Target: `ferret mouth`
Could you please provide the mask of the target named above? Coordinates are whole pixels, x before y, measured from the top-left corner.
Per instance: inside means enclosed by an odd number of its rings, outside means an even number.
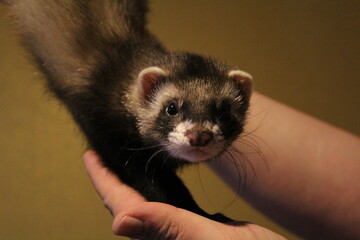
[[[174,146],[168,147],[168,150],[169,154],[177,158],[190,162],[201,162],[206,161],[216,156],[222,151],[223,147],[217,146],[207,146],[201,147],[195,146],[197,147],[186,145],[180,145],[182,146],[176,145],[178,146]]]
[[[225,146],[225,140],[218,125],[207,121],[203,122],[199,122],[195,123],[190,120],[187,120],[182,122],[175,126],[173,130],[169,133],[167,141],[165,145],[170,155],[177,158],[190,162],[200,162],[208,160],[217,156],[222,152]]]

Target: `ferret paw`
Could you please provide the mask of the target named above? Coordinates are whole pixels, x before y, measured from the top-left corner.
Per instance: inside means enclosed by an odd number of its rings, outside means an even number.
[[[210,214],[208,218],[215,221],[223,223],[228,223],[233,222],[235,221],[231,219],[220,213],[216,213],[216,214],[211,215]]]

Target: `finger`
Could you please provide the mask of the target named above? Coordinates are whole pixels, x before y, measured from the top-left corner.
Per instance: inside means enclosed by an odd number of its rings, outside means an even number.
[[[268,230],[256,225],[251,224],[247,224],[240,226],[231,226],[215,222],[185,210],[181,209],[162,203],[148,202],[137,192],[123,183],[107,168],[103,164],[99,156],[93,151],[89,150],[84,155],[84,162],[89,175],[96,189],[106,205],[113,213],[115,217],[113,224],[113,232],[118,235],[126,236],[141,239],[157,239],[184,239],[188,240],[197,239],[245,239],[284,239]]]
[[[151,202],[144,202],[124,211],[121,215],[116,216],[113,223],[113,232],[118,235],[125,236],[136,239],[159,240],[163,239],[190,240],[205,239],[210,240],[227,239],[250,240],[256,239],[271,240],[286,240],[283,237],[267,229],[257,225],[245,222],[236,224],[234,223],[230,225],[216,222],[203,217],[183,209],[177,208],[167,204]]]
[[[118,177],[106,167],[105,167],[100,158],[94,151],[90,150],[85,152],[83,157],[84,163],[87,170],[89,176],[94,186],[98,193],[101,197],[106,207],[111,211],[114,216],[118,215],[122,210],[141,202],[143,202],[146,200],[139,193],[130,187],[120,181]]]
[[[167,204],[151,202],[145,202],[128,209],[120,215],[116,216],[113,223],[113,232],[118,235],[125,236],[132,238],[152,240],[153,239],[184,239],[188,240],[195,239],[222,239],[223,236],[219,235],[217,231],[216,223],[208,219],[182,209],[177,208]]]

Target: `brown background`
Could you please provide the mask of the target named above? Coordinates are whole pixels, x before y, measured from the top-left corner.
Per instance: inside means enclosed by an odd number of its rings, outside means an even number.
[[[153,0],[151,5],[150,28],[170,49],[187,50],[217,57],[250,72],[254,76],[256,89],[269,96],[356,134],[360,134],[359,114],[360,67],[360,1],[344,1],[340,0],[320,1],[316,0],[290,1],[188,0]],[[64,108],[45,91],[39,75],[26,58],[15,36],[11,31],[4,7],[0,7],[0,231],[0,239],[8,240],[53,239],[119,239],[111,234],[111,218],[92,188],[82,164],[81,157],[86,147],[85,141]],[[201,206],[211,211],[223,211],[234,218],[255,222],[293,239],[298,239],[265,218],[240,200],[235,200],[232,192],[205,167],[185,169],[184,177]]]

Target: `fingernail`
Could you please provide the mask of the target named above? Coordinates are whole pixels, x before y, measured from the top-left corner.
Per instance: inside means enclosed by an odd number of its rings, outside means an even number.
[[[145,225],[143,221],[127,215],[125,215],[120,221],[119,226],[116,233],[119,235],[128,237],[133,238],[140,238],[143,234],[145,229]]]

